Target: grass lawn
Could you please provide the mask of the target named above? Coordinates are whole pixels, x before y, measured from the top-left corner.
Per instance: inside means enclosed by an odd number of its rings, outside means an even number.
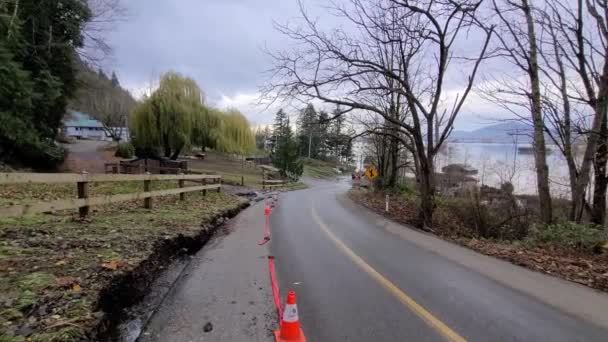
[[[10,218],[0,219],[0,341],[73,341],[91,338],[90,332],[100,320],[101,313],[97,305],[100,290],[110,284],[113,278],[137,268],[141,262],[149,258],[160,242],[181,236],[198,236],[214,216],[226,210],[238,207],[242,200],[227,194],[211,192],[204,198],[201,192],[186,193],[186,201],[182,203],[177,195],[152,199],[153,209],[149,210],[143,209],[141,201],[126,202],[91,208],[92,213],[89,219],[82,221],[77,218],[74,211],[30,216],[18,219]],[[75,185],[41,185],[4,185],[0,191],[0,204],[74,197],[76,193]],[[122,182],[118,183],[91,183],[91,195],[111,193],[127,193],[142,189],[142,182]],[[152,183],[154,189],[177,187],[174,181]]]
[[[326,179],[333,179],[339,176],[343,175],[343,173],[337,172],[335,164],[330,163],[319,160],[306,158],[304,161],[304,175],[310,177]]]
[[[261,189],[262,185],[262,172],[259,168],[247,167],[247,163],[244,164],[240,159],[235,159],[219,153],[211,151],[207,151],[205,160],[188,160],[189,168],[196,171],[209,172],[222,175],[225,182],[232,184],[241,183],[241,176],[244,177],[245,186]]]
[[[190,169],[194,171],[209,172],[222,175],[224,182],[231,184],[240,184],[243,176],[244,185],[256,189],[262,189],[262,181],[263,177],[262,170],[256,167],[247,166],[247,163],[243,164],[242,160],[233,158],[213,151],[207,151],[205,160],[188,160]],[[295,183],[281,188],[284,190],[295,190],[307,187],[301,183]]]

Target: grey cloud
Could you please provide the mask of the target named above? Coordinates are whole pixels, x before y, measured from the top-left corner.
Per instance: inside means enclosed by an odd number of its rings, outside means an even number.
[[[262,51],[265,46],[275,50],[286,47],[287,39],[273,29],[273,20],[284,22],[299,15],[297,0],[123,0],[130,14],[126,21],[120,22],[108,36],[108,40],[114,50],[114,57],[106,67],[117,71],[123,85],[135,90],[146,86],[164,72],[172,70],[184,73],[196,79],[207,95],[208,100],[214,105],[235,106],[243,111],[251,121],[260,124],[271,123],[275,108],[267,110],[253,105],[253,96],[265,79],[263,72],[270,67],[269,57]],[[339,20],[328,16],[322,6],[328,2],[320,0],[309,0],[304,3],[314,16],[320,16],[324,27],[338,25]],[[466,114],[458,122],[459,128],[466,128],[467,122],[476,116]],[[467,37],[472,41],[478,37]]]

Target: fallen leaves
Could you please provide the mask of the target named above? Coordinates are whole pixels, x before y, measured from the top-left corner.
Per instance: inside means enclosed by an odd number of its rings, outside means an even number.
[[[604,291],[608,291],[608,255],[590,255],[552,248],[531,247],[511,245],[487,240],[478,240],[473,244],[470,243],[471,239],[463,238],[452,238],[451,240],[465,246],[487,255],[507,260],[517,265],[523,266],[532,269]]]
[[[532,247],[474,238],[458,235],[459,230],[440,231],[445,235],[437,234],[441,237],[487,255],[506,260],[514,264],[591,287],[608,292],[608,242],[603,248],[607,251],[600,255],[593,255],[572,251],[547,247]],[[412,203],[408,203],[403,197],[399,199],[392,196],[390,200],[391,210],[387,215],[384,210],[384,194],[355,189],[349,193],[350,198],[356,202],[378,213],[401,223],[411,224],[415,219],[416,215]]]
[[[161,198],[157,200],[162,210],[148,211],[140,210],[141,202],[137,201],[99,207],[99,211],[92,214],[92,222],[85,224],[74,221],[70,215],[55,216],[49,215],[34,216],[30,219],[0,223],[0,307],[0,335],[13,335],[27,328],[33,339],[46,330],[74,327],[87,333],[91,332],[103,314],[93,312],[100,291],[108,286],[115,277],[132,270],[150,257],[156,242],[182,235],[190,237],[202,232],[201,223],[208,224],[215,214],[221,210],[236,208],[240,200],[234,196],[210,194],[205,197],[200,194],[192,194],[188,199],[188,207],[175,198]],[[116,189],[109,187],[97,193],[115,193]],[[125,192],[131,192],[130,185],[121,185]],[[74,192],[75,186],[65,190]],[[46,188],[38,192],[48,192]]]
[[[78,282],[78,281],[76,278],[68,276],[63,276],[65,277],[57,277],[56,280],[56,284],[61,287],[66,287]]]
[[[116,270],[119,268],[120,264],[118,260],[112,260],[112,261],[104,263],[101,264],[101,267],[108,270]]]

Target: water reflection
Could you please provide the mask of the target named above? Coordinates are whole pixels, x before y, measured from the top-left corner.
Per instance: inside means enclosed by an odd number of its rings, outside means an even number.
[[[500,144],[478,143],[449,143],[438,155],[436,161],[437,169],[441,170],[443,166],[454,163],[463,163],[471,165],[479,171],[477,176],[479,183],[495,187],[506,181],[510,181],[514,186],[516,194],[536,194],[536,177],[534,159],[534,155],[525,149],[532,146],[528,144]],[[555,146],[550,146],[551,153],[547,156],[547,161],[550,171],[550,179],[551,193],[553,197],[569,197],[568,176],[568,171],[566,162]]]

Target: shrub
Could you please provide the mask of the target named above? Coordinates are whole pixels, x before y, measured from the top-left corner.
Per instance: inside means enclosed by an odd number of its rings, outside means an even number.
[[[122,143],[118,145],[115,155],[116,157],[125,158],[131,158],[135,155],[135,150],[134,146],[130,143]]]
[[[575,222],[564,222],[548,225],[533,225],[526,240],[529,244],[536,244],[547,245],[564,248],[577,250],[583,252],[592,253],[598,249],[608,238],[608,234],[599,227],[574,223]]]
[[[504,198],[491,205],[486,201],[482,200],[480,192],[471,192],[468,196],[464,197],[450,198],[438,198],[438,211],[442,212],[443,216],[447,221],[441,222],[442,228],[447,229],[456,224],[449,221],[459,222],[462,226],[457,233],[464,236],[478,237],[511,241],[523,239],[528,233],[531,217],[530,213],[524,208],[517,205],[513,198]]]

